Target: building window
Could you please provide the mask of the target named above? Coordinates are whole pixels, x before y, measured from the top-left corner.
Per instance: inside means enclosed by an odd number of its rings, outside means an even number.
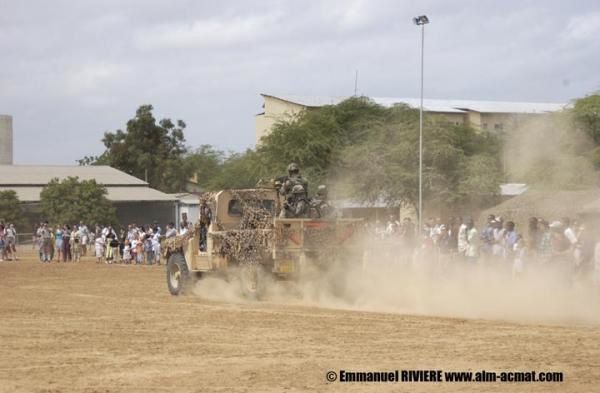
[[[501,123],[497,123],[494,125],[494,129],[498,131],[502,131],[503,129],[503,124]]]
[[[482,125],[482,129],[486,130],[488,129],[488,125],[487,123],[483,123]]]

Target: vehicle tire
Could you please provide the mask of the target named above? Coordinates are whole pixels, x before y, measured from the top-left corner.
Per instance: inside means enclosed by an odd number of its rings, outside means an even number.
[[[240,281],[242,293],[245,297],[254,300],[258,300],[262,294],[264,283],[263,271],[259,263],[247,263],[240,266]]]
[[[177,296],[181,294],[184,294],[192,288],[192,281],[184,256],[179,253],[174,253],[169,256],[166,269],[167,283],[169,291],[172,295]]]

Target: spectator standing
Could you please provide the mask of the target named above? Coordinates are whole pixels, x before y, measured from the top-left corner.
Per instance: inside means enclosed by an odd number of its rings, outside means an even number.
[[[63,231],[61,227],[57,225],[55,232],[55,245],[57,257],[57,261],[59,262],[61,261],[63,246]]]
[[[12,260],[16,261],[17,259],[16,241],[17,235],[16,230],[14,224],[10,223],[6,229],[5,231],[6,237],[6,246],[7,250],[10,255]]]
[[[535,252],[538,250],[541,239],[541,233],[539,229],[539,219],[536,217],[530,217],[528,223],[528,242],[529,248]]]
[[[6,257],[6,246],[5,233],[5,229],[3,224],[0,224],[0,261],[4,261]]]
[[[480,237],[472,219],[469,219],[466,226],[466,240],[467,244],[465,252],[467,259],[475,263],[479,257]]]
[[[100,234],[102,233],[98,233],[95,240],[96,263],[101,263],[103,259],[104,255],[105,238]]]
[[[481,250],[482,254],[491,256],[494,242],[494,231],[495,217],[493,214],[488,216],[487,223],[485,227],[482,231],[481,236],[482,243]]]
[[[68,224],[63,227],[63,243],[62,241],[63,248],[62,253],[63,251],[63,262],[67,262],[72,260],[71,247],[71,228]]]
[[[86,256],[87,254],[87,248],[89,243],[90,235],[88,227],[82,222],[84,221],[80,221],[79,230],[79,235],[81,242],[81,256]]]
[[[511,221],[507,221],[505,227],[506,231],[504,237],[504,256],[506,260],[513,261],[515,252],[515,245],[518,240],[518,236],[515,230],[515,224]]]
[[[82,251],[81,240],[79,229],[75,226],[72,232],[71,233],[71,241],[72,253],[73,261],[78,262],[80,261]]]
[[[153,265],[153,250],[152,237],[152,233],[150,232],[150,233],[145,235],[144,242],[144,251],[146,259],[146,263],[149,265]]]
[[[142,233],[138,233],[138,236],[136,242],[136,263],[141,265],[144,261],[144,243],[143,245],[144,238],[144,234]]]
[[[123,260],[125,264],[131,264],[132,255],[131,254],[131,248],[129,240],[125,239],[123,249]]]
[[[40,241],[41,246],[40,249],[42,257],[42,262],[46,263],[50,263],[51,259],[51,239],[52,239],[50,231],[48,227],[48,223],[44,222],[39,231],[41,242]]]
[[[154,258],[158,266],[159,265],[161,264],[161,250],[160,237],[160,233],[154,233],[153,237],[152,238],[152,251],[154,255]]]
[[[468,231],[467,233],[468,228],[467,224],[463,223],[461,223],[458,229],[457,238],[457,250],[459,255],[465,256],[468,246]]]
[[[177,236],[177,231],[176,231],[174,223],[173,224],[172,222],[167,225],[167,229],[165,234],[165,238],[171,238]]]
[[[539,244],[538,245],[537,254],[540,259],[541,263],[547,262],[552,256],[552,235],[550,231],[549,223],[546,220],[540,219],[538,221]]]

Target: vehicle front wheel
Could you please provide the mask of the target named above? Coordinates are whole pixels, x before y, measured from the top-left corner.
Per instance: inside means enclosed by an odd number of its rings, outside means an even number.
[[[177,296],[181,294],[184,294],[192,288],[192,281],[184,256],[179,253],[169,255],[166,272],[167,274],[167,283],[170,294]]]

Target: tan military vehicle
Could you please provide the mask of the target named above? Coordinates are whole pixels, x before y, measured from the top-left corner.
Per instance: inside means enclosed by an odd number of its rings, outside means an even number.
[[[274,188],[259,188],[243,190],[226,190],[210,194],[206,201],[212,212],[212,220],[207,232],[206,251],[200,251],[201,227],[198,222],[188,233],[166,240],[162,248],[167,261],[167,285],[171,294],[178,295],[187,292],[197,280],[208,274],[222,276],[225,280],[240,281],[242,293],[249,297],[259,297],[270,278],[288,280],[297,278],[308,264],[324,269],[330,264],[341,261],[347,262],[358,254],[352,252],[356,243],[351,239],[361,228],[362,220],[333,218],[315,219],[304,218],[300,219],[278,218],[282,201]]]

